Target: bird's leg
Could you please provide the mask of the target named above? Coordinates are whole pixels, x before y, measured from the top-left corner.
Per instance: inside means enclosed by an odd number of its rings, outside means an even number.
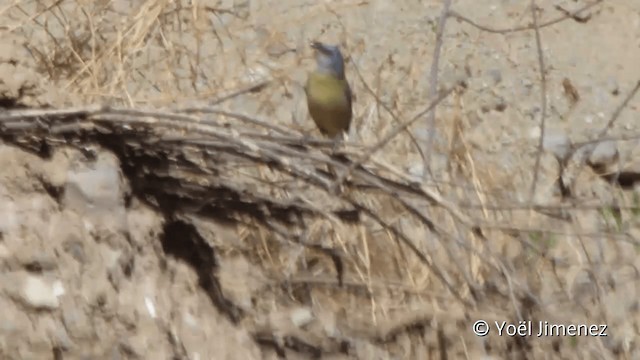
[[[332,155],[336,155],[335,154],[338,150],[342,144],[344,139],[344,135],[343,133],[339,133],[333,138],[332,151]]]
[[[333,158],[335,155],[338,149],[340,141],[340,135],[336,135],[332,140],[331,157]],[[335,170],[331,164],[327,164],[327,169],[330,174],[334,177],[334,179],[338,177]]]
[[[342,155],[337,153],[344,140],[345,140],[346,134],[340,133],[333,138],[332,157],[336,160],[343,162],[347,159]],[[329,164],[329,170],[333,177],[334,182],[331,187],[330,191],[334,194],[338,194],[341,190],[341,181],[343,174],[332,166]]]
[[[311,140],[311,136],[310,133],[304,133],[302,138],[301,141],[301,145],[305,146],[306,147],[310,141]]]
[[[334,136],[332,147],[332,155],[336,155],[335,154],[339,148],[341,142],[341,138],[340,136],[336,136],[335,138]]]

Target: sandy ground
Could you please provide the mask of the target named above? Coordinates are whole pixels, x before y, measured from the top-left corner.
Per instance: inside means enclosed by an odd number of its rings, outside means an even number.
[[[490,243],[442,244],[403,214],[386,208],[386,217],[416,237],[437,266],[480,287],[460,289],[466,298],[475,298],[473,307],[462,306],[435,279],[428,269],[399,249],[389,233],[369,222],[351,227],[321,224],[309,230],[348,252],[347,286],[337,286],[330,261],[299,248],[284,246],[263,230],[196,219],[169,223],[160,212],[133,196],[115,155],[97,148],[94,159],[61,144],[45,159],[0,142],[0,350],[1,359],[273,359],[277,358],[378,359],[627,359],[639,358],[638,269],[640,182],[640,96],[633,97],[609,126],[611,120],[640,79],[640,1],[606,0],[573,18],[548,23],[590,3],[586,1],[537,0],[541,52],[537,48],[535,31],[522,28],[532,24],[529,0],[452,0],[455,15],[447,19],[439,61],[439,84],[442,89],[464,80],[467,88],[438,106],[429,187],[438,188],[451,202],[489,224],[485,229]],[[0,2],[0,108],[51,106],[57,108],[90,104],[149,107],[205,105],[256,82],[270,80],[265,90],[221,101],[218,107],[281,124],[317,137],[306,111],[302,85],[313,64],[308,42],[316,39],[341,45],[348,58],[347,75],[356,95],[350,140],[362,146],[375,144],[397,124],[385,107],[401,119],[411,117],[429,105],[430,77],[442,1],[161,1],[17,1]],[[571,200],[561,198],[557,185],[558,164],[551,148],[592,139],[604,128],[612,141],[600,149],[598,162],[625,172],[631,181],[612,185],[589,167],[568,170],[563,181],[573,181]],[[471,325],[477,320],[518,323],[519,319],[561,324],[606,324],[608,337],[498,337],[495,326],[487,337],[474,336]],[[405,133],[375,156],[414,176],[422,174],[422,159]],[[535,200],[567,215],[563,220],[517,210],[517,204],[527,200],[539,150],[540,120],[544,113],[549,144],[542,153]],[[428,137],[424,120],[410,128],[416,140],[423,145]],[[228,303],[223,305],[211,291],[216,283]],[[545,69],[545,102],[542,97],[540,61]],[[499,258],[504,276],[488,271]],[[469,246],[481,252],[469,256]]]

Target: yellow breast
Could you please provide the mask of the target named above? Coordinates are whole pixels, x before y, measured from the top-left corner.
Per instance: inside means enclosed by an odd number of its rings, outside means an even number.
[[[333,137],[342,131],[348,131],[352,116],[350,92],[348,83],[343,79],[339,79],[329,75],[318,73],[310,73],[305,89],[306,93],[309,111],[312,118],[320,130],[325,134]]]
[[[334,106],[344,106],[349,105],[346,93],[348,85],[345,80],[338,79],[329,75],[314,73],[309,75],[306,88],[307,92],[307,97],[320,105],[324,105],[329,107]]]

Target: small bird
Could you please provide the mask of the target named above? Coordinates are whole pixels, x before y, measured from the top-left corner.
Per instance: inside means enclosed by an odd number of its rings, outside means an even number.
[[[352,118],[352,95],[350,87],[345,77],[344,64],[344,59],[338,47],[317,42],[312,42],[311,46],[316,52],[317,69],[309,74],[305,89],[309,112],[316,125],[322,133],[336,140],[338,135],[348,132]]]

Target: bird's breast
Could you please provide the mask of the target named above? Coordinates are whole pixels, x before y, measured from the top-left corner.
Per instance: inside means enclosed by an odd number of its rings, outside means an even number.
[[[329,75],[318,73],[310,73],[305,89],[306,93],[309,111],[312,118],[323,134],[334,137],[341,132],[348,132],[350,126],[352,115],[350,92],[349,86],[346,80],[337,78]]]
[[[330,75],[311,73],[309,76],[306,87],[307,95],[309,101],[312,101],[319,106],[325,106],[329,107],[336,106],[351,106],[347,93],[349,90],[347,82],[345,80],[336,78]]]

